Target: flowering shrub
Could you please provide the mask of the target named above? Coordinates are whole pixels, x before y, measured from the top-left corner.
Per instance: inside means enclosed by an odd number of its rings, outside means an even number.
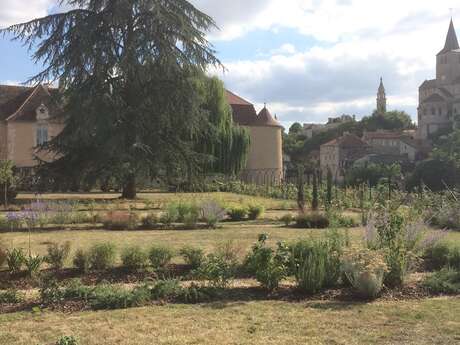
[[[367,249],[350,249],[344,251],[342,259],[342,269],[348,280],[361,297],[372,299],[378,296],[383,286],[383,279],[388,269],[383,252]]]

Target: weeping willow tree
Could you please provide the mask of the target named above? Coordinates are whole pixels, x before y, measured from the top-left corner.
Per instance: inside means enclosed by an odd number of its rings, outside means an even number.
[[[121,180],[124,198],[135,198],[138,176],[146,171],[186,167],[190,176],[213,160],[213,166],[230,173],[238,170],[242,164],[246,139],[240,129],[231,126],[228,116],[203,107],[202,91],[196,85],[210,65],[221,66],[205,36],[206,32],[215,27],[214,21],[185,0],[62,0],[72,11],[54,14],[25,23],[14,25],[4,30],[30,47],[35,61],[44,63],[45,69],[28,81],[34,83],[60,80],[60,88],[54,100],[61,110],[57,115],[65,124],[64,130],[41,149],[56,152],[58,158],[53,162],[43,164],[42,169],[52,176],[70,175],[76,179],[88,178],[94,179],[102,175],[117,175]],[[199,143],[208,145],[212,150],[201,150]],[[225,150],[231,155],[223,155]],[[179,162],[175,167],[171,162]]]

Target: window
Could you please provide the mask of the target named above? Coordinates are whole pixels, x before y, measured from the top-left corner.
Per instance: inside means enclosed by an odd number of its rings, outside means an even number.
[[[42,145],[48,141],[48,128],[43,126],[39,126],[37,129],[36,134],[36,146],[38,146]]]
[[[436,115],[435,112],[436,112],[435,108],[431,108],[431,113],[432,115]]]

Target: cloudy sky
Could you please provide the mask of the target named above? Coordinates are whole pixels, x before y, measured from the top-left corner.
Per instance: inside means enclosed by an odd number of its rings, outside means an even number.
[[[227,70],[221,76],[229,89],[254,103],[259,110],[265,101],[270,109],[286,126],[295,121],[304,122],[323,122],[329,117],[345,113],[360,116],[368,115],[375,107],[376,92],[380,76],[384,79],[390,109],[406,110],[415,120],[418,87],[424,80],[433,78],[435,73],[435,54],[443,47],[451,13],[460,29],[460,7],[457,0],[190,0],[200,9],[214,17],[221,30],[209,33],[209,37]],[[31,63],[28,52],[18,44],[0,37],[0,83],[21,83],[40,68]],[[0,0],[0,27],[45,15],[52,10],[57,0]]]

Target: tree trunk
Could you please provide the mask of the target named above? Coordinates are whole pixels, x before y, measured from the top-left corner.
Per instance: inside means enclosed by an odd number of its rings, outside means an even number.
[[[136,179],[135,174],[130,174],[126,179],[123,186],[122,194],[122,198],[125,199],[135,199],[137,195],[136,186]]]

